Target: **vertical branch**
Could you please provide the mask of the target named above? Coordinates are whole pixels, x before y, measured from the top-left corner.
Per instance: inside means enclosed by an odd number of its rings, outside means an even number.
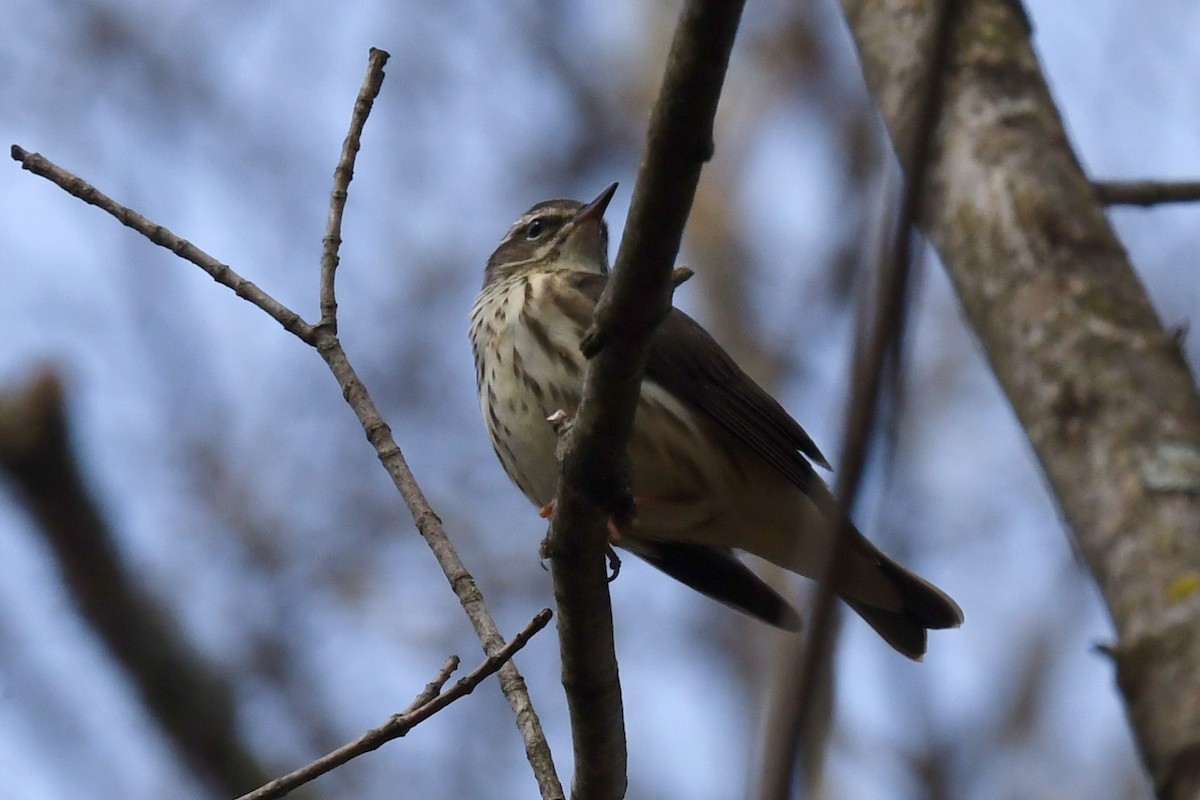
[[[372,47],[369,52],[368,71],[355,101],[350,125],[335,172],[328,219],[321,260],[319,301],[320,313],[320,325],[329,327],[336,334],[336,314],[335,275],[339,260],[342,220],[350,182],[353,177],[356,156],[361,147],[361,135],[374,102],[380,91],[384,77],[383,69],[389,57],[386,51]]]
[[[931,158],[929,196],[920,222],[942,257],[964,310],[1041,463],[1059,505],[1111,613],[1119,641],[1111,651],[1135,736],[1160,797],[1175,800],[1200,795],[1200,395],[1175,337],[1164,328],[1075,155],[1032,48],[1020,4],[1011,0],[970,0],[964,3],[954,70],[947,87],[944,120]],[[916,14],[911,0],[841,0],[871,88],[900,153],[913,134],[907,112],[915,92],[913,56],[930,37],[934,4],[926,2]]]
[[[669,53],[663,83],[651,117],[645,154],[612,277],[596,311],[594,324],[582,344],[588,362],[581,405],[566,444],[555,512],[548,539],[558,611],[558,628],[576,761],[572,795],[576,798],[622,798],[627,787],[623,715],[604,556],[610,515],[620,519],[631,515],[626,448],[632,428],[650,336],[670,308],[672,268],[702,166],[711,156],[713,122],[743,3],[720,0],[689,0],[682,10]]]
[[[462,562],[409,467],[404,456],[366,388],[357,375],[337,337],[335,275],[339,257],[341,219],[363,128],[382,83],[388,52],[371,47],[368,69],[355,103],[349,130],[335,171],[327,233],[324,242],[320,276],[321,323],[313,328],[314,346],[335,377],[343,395],[356,414],[383,467],[388,471],[411,513],[416,527],[434,554],[489,657],[497,655],[506,645],[475,581]],[[530,698],[523,678],[512,661],[506,660],[499,668],[499,684],[513,711],[524,742],[527,757],[544,800],[559,800],[563,792],[541,724]]]
[[[781,704],[785,709],[767,747],[764,771],[763,798],[788,798],[794,775],[795,755],[801,743],[816,739],[817,692],[832,687],[832,657],[836,642],[835,614],[837,597],[835,589],[848,566],[851,517],[866,462],[887,363],[897,366],[905,321],[909,279],[915,247],[915,230],[925,198],[926,172],[943,101],[959,0],[944,0],[934,22],[928,60],[923,69],[923,85],[913,117],[914,133],[900,159],[908,174],[891,251],[880,261],[876,308],[856,344],[851,392],[836,493],[846,513],[840,520],[817,592],[809,633],[797,655],[801,666],[794,694],[790,693]],[[809,796],[818,774],[813,772],[821,756],[808,765]]]

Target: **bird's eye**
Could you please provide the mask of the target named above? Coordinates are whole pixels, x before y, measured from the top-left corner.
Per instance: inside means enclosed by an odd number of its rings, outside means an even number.
[[[542,218],[535,218],[526,226],[526,237],[530,240],[537,240],[545,231],[545,224]]]

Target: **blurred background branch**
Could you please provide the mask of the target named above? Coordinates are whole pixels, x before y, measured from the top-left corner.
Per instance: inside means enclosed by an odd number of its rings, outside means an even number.
[[[925,63],[919,69],[917,102],[906,110],[914,122],[913,137],[903,145],[901,161],[909,166],[894,225],[888,217],[879,218],[880,240],[889,242],[880,252],[873,296],[863,295],[860,327],[855,338],[847,412],[835,492],[846,513],[837,526],[816,593],[807,634],[782,672],[795,678],[794,689],[780,692],[765,750],[762,798],[787,800],[799,774],[806,798],[818,795],[823,785],[825,747],[832,724],[833,663],[838,639],[837,594],[834,588],[842,583],[850,555],[853,514],[876,430],[885,430],[894,437],[895,430],[879,425],[889,397],[897,403],[896,392],[903,369],[903,346],[912,295],[911,288],[919,252],[915,227],[925,208],[926,179],[935,131],[942,116],[948,67],[959,21],[959,0],[945,0],[934,19]]]
[[[1157,181],[1143,180],[1141,181],[1092,181],[1093,185],[1101,202],[1110,205],[1152,206],[1169,203],[1183,203],[1200,201],[1200,181]]]
[[[71,444],[60,376],[46,369],[33,377],[25,388],[0,394],[0,466],[20,491],[19,495],[56,557],[64,584],[68,587],[79,610],[133,682],[152,717],[160,724],[196,777],[222,795],[233,795],[266,780],[266,772],[243,743],[236,724],[234,693],[220,674],[182,638],[172,617],[141,588],[122,563],[109,530],[81,475]],[[88,715],[86,706],[73,712]]]
[[[1117,627],[1117,673],[1144,758],[1162,798],[1194,798],[1200,791],[1200,510],[1200,395],[1176,339],[1165,329],[1071,149],[1030,43],[1028,21],[1010,1],[978,0],[969,4],[937,147],[924,226],[950,272],[966,312],[1038,456]],[[907,112],[920,89],[913,63],[899,55],[926,51],[942,3],[927,3],[917,22],[908,3],[862,3],[844,2],[871,86],[901,155],[917,133]],[[902,43],[893,33],[902,20],[912,26],[913,41]]]

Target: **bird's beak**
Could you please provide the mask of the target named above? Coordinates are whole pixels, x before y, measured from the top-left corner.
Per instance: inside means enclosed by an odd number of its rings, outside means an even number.
[[[614,182],[603,191],[592,201],[579,210],[573,220],[576,225],[589,221],[598,221],[602,220],[606,209],[616,191],[618,184]]]

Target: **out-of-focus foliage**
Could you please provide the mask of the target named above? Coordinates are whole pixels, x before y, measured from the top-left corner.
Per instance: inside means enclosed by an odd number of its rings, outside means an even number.
[[[504,628],[512,633],[552,598],[536,552],[544,525],[502,475],[478,422],[465,320],[486,257],[511,220],[536,199],[591,195],[612,179],[624,183],[608,219],[619,229],[677,6],[673,3],[137,3],[13,3],[0,30],[0,129],[204,248],[303,313],[316,316],[316,270],[333,166],[371,45],[393,54],[351,187],[339,278],[343,341]],[[65,372],[76,449],[128,568],[236,690],[241,735],[271,770],[290,769],[402,709],[452,651],[473,665],[479,645],[324,367],[304,346],[196,270],[11,164],[0,176],[0,283],[7,313],[0,381],[14,387],[45,362]],[[874,470],[862,527],[961,601],[968,625],[934,637],[925,665],[909,665],[851,620],[839,662],[830,797],[1142,796],[1145,790],[1106,660],[1091,648],[1111,636],[1101,605],[1070,549],[1024,440],[934,264],[922,279],[891,468]],[[718,122],[717,155],[704,177],[681,259],[700,273],[678,295],[830,450],[839,432],[852,313],[891,161],[835,5],[776,2],[749,3]],[[48,551],[12,489],[0,484],[0,764],[13,797],[204,797],[136,699],[128,681],[76,613]],[[750,776],[773,661],[772,634],[630,562],[613,587],[635,797],[726,798],[742,794]],[[1043,2],[1031,4],[1039,49],[1085,165],[1105,177],[1200,175],[1200,109],[1191,80],[1200,68],[1199,11],[1186,4]],[[531,797],[535,791],[507,705],[490,684],[409,735],[321,782],[326,797]],[[1197,208],[1113,214],[1166,322],[1181,325],[1200,305],[1195,265]],[[540,635],[519,658],[565,776],[570,752],[553,635]]]

